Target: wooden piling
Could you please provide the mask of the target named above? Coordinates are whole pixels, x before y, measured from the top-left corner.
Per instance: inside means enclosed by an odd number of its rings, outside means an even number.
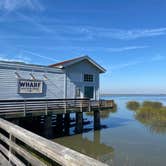
[[[56,117],[56,136],[58,136],[58,137],[62,135],[63,135],[63,114],[57,114]]]
[[[64,121],[64,125],[65,127],[64,126],[65,130],[65,135],[69,135],[70,133],[70,113],[66,113],[65,116]]]
[[[44,137],[49,138],[53,137],[52,136],[52,131],[53,133],[52,128],[52,116],[50,115],[46,115],[48,116],[45,116],[44,128],[43,132],[44,130]]]
[[[99,130],[100,128],[100,110],[96,110],[95,112],[94,110],[94,130]]]
[[[83,113],[81,112],[76,112],[76,128],[75,129],[76,133],[82,133],[83,129]]]

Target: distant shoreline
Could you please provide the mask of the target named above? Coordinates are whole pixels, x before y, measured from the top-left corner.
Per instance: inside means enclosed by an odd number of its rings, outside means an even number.
[[[166,96],[166,94],[99,94],[102,96]]]

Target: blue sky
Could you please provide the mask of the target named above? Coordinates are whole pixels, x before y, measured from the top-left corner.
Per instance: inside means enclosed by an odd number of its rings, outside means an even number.
[[[32,63],[45,65],[87,54],[107,69],[107,73],[101,76],[101,91],[105,93],[166,93],[166,9],[166,0],[150,0],[148,1],[142,0],[58,0],[0,0],[0,60],[8,60],[23,61],[28,63]]]

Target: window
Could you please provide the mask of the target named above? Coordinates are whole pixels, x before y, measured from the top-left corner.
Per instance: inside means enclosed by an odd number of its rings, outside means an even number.
[[[87,82],[93,82],[93,75],[91,74],[84,74],[84,81]]]

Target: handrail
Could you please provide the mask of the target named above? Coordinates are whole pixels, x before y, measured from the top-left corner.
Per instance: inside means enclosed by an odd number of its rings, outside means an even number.
[[[38,100],[40,99],[34,100],[36,99],[32,100],[0,100],[0,116],[3,115],[12,114],[13,111],[13,114],[18,113],[22,113],[24,117],[25,115],[26,117],[26,113],[35,113],[36,111],[40,113],[45,113],[47,116],[48,111],[52,111],[51,112],[55,111],[55,112],[60,110],[62,114],[63,113],[66,113],[67,110],[76,109],[80,110],[81,112],[84,107],[87,110],[89,110],[90,100],[88,99],[46,99],[48,100],[44,99]]]
[[[54,113],[64,113],[76,111],[84,112],[87,111],[93,111],[93,109],[98,109],[111,108],[115,105],[114,104],[113,100],[101,100],[95,101],[85,98],[81,99],[37,99],[31,100],[33,99],[27,100],[0,100],[0,116],[10,117],[11,116],[26,116],[27,114],[30,115],[47,115],[49,112]]]
[[[38,165],[44,166],[48,164],[46,163],[45,163],[38,158],[27,150],[26,148],[21,147],[17,140],[21,141],[27,145],[31,148],[45,156],[51,160],[61,165],[66,166],[97,166],[106,166],[106,164],[100,162],[92,158],[80,153],[61,145],[46,139],[42,137],[24,129],[5,120],[1,118],[0,119],[0,141],[8,145],[9,147],[7,150],[6,147],[1,144],[0,149],[1,153],[7,157],[9,161],[17,166],[18,165],[26,165],[25,160],[29,163],[33,166],[40,166]],[[9,138],[1,132],[1,130],[3,130],[9,134]],[[15,155],[16,153],[20,155],[20,156],[24,158],[24,160],[21,160],[18,156],[19,155]]]
[[[17,102],[32,101],[47,101],[45,100],[50,101],[60,101],[64,100],[63,101],[70,100],[74,100],[81,101],[79,100],[83,101],[81,100],[88,101],[89,101],[89,98],[66,98],[68,99],[63,98],[59,99],[61,98],[55,99],[37,99],[33,98],[35,99],[1,99],[0,102]]]

